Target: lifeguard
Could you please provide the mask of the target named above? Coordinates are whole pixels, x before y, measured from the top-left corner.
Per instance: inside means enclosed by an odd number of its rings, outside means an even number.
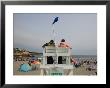
[[[63,38],[58,46],[59,47],[69,48],[72,49],[68,43],[67,44]]]

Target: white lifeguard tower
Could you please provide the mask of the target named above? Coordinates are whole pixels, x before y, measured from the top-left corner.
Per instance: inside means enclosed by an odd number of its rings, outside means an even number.
[[[43,48],[43,64],[40,66],[41,70],[41,75],[73,75],[73,65],[71,63],[70,54],[71,56],[70,48],[65,48],[53,46],[45,46],[45,48]]]

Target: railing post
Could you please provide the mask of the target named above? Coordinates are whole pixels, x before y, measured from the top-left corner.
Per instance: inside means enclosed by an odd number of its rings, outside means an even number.
[[[68,60],[70,66],[70,57],[68,57],[69,62]]]
[[[43,58],[43,65],[45,65],[45,55]]]
[[[57,65],[58,63],[58,56],[56,57],[57,59]]]

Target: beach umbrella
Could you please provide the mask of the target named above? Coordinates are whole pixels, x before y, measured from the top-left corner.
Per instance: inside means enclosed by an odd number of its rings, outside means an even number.
[[[26,63],[22,64],[21,63],[19,70],[19,71],[26,72],[30,71],[31,70],[31,66],[28,65],[30,64],[24,64]]]

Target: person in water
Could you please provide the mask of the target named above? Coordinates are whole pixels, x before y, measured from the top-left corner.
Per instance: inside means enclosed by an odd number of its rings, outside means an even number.
[[[64,41],[66,40],[64,39],[63,38],[58,46],[59,47],[69,48],[72,49],[68,43]]]

